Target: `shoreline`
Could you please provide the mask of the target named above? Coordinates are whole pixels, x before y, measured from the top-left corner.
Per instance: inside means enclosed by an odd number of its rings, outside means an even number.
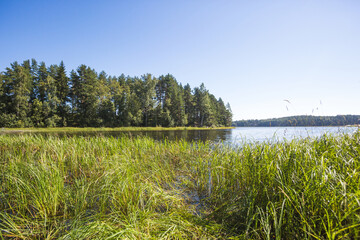
[[[0,132],[4,133],[29,132],[126,132],[149,131],[182,131],[187,130],[185,131],[202,130],[216,130],[233,129],[236,127],[123,127],[113,128],[101,127],[97,128],[91,127],[87,127],[83,128],[79,127],[61,127],[57,128],[2,128]]]

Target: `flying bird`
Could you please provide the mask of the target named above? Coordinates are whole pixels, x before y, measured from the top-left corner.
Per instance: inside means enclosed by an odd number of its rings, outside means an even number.
[[[282,101],[288,102],[290,105],[291,103],[289,100],[285,99]]]

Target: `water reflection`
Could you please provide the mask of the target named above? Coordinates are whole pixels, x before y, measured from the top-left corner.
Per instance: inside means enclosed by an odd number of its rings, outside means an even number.
[[[184,139],[188,141],[211,141],[215,143],[222,142],[239,145],[245,141],[250,142],[261,142],[270,140],[275,141],[287,139],[311,137],[318,137],[326,133],[334,134],[345,133],[351,133],[357,131],[358,127],[240,127],[242,128],[211,130],[183,130],[161,131],[111,131],[83,132],[44,132],[40,133],[22,132],[13,132],[10,134],[28,134],[65,137],[78,136],[104,136],[121,137],[125,136],[130,137],[146,136],[161,141],[165,139],[172,141],[173,140]]]
[[[231,138],[231,131],[230,129],[228,130],[188,130],[166,131],[155,131],[135,132],[131,132],[127,133],[128,135],[137,136],[147,136],[152,138],[156,140],[162,140],[166,138],[168,140],[172,140],[183,139],[189,141],[206,141],[206,140],[218,142],[220,141],[224,141],[230,138]]]
[[[124,137],[122,136],[130,137],[134,137],[145,136],[161,141],[165,139],[172,141],[173,140],[183,139],[189,141],[211,141],[218,142],[225,141],[231,139],[231,129],[222,129],[218,130],[183,130],[161,131],[111,131],[81,132],[39,132],[35,133],[27,132],[17,132],[5,133],[8,134],[17,134],[21,135],[24,134],[28,134],[48,136],[68,137],[77,136],[101,136],[108,137],[106,136],[119,137]]]

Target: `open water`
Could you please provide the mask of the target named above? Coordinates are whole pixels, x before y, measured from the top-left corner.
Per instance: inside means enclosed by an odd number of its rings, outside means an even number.
[[[333,134],[352,133],[358,130],[358,127],[240,127],[232,129],[206,130],[185,130],[163,131],[138,131],[128,132],[124,131],[120,132],[105,132],[107,131],[99,132],[69,132],[29,133],[32,134],[43,134],[47,135],[70,136],[78,135],[87,136],[111,136],[115,137],[126,136],[132,137],[143,136],[147,136],[160,141],[165,139],[169,140],[184,139],[188,141],[211,141],[215,143],[222,142],[229,144],[242,144],[244,141],[251,142],[276,141],[289,140],[296,138],[320,137],[325,134]],[[28,133],[17,133],[20,134],[30,134]]]

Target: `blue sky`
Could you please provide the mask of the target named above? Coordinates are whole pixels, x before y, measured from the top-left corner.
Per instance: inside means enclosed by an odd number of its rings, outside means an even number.
[[[277,117],[306,114],[321,115],[352,114],[360,114],[360,1],[339,0],[315,1],[239,1],[186,0],[178,1],[79,1],[10,1],[0,0],[0,71],[4,71],[12,62],[34,58],[39,61],[44,61],[48,64],[58,64],[62,59],[68,70],[75,69],[81,64],[85,64],[99,71],[103,70],[110,75],[121,75],[139,76],[149,72],[156,76],[169,73],[173,74],[179,82],[196,87],[203,82],[209,91],[231,105],[235,120]]]

